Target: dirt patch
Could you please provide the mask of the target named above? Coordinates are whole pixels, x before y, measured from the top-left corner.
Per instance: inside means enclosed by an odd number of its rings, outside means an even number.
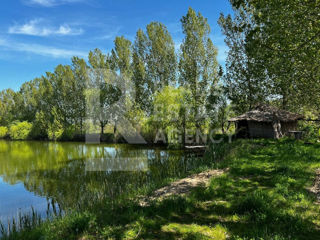
[[[320,205],[320,169],[317,169],[316,171],[316,175],[313,186],[310,189],[311,192],[314,193],[317,199],[317,203],[319,203]]]
[[[190,176],[176,181],[167,186],[161,188],[155,191],[150,197],[144,198],[140,201],[140,206],[144,206],[148,205],[150,201],[159,200],[161,200],[160,201],[173,195],[178,196],[184,195],[190,192],[193,188],[197,187],[206,186],[209,184],[210,178],[217,176],[219,176],[226,172],[229,169],[220,169],[218,170],[211,170],[192,175]]]

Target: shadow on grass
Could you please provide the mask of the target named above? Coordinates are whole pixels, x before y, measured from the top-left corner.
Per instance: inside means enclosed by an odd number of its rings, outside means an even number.
[[[299,209],[295,201],[280,199],[281,195],[271,194],[270,191],[264,191],[260,189],[242,192],[236,197],[239,189],[235,186],[233,189],[222,195],[216,187],[215,190],[199,189],[187,198],[181,198],[169,199],[151,206],[142,208],[134,204],[114,211],[118,213],[122,212],[122,217],[116,214],[103,217],[104,221],[103,225],[107,226],[114,231],[104,232],[104,237],[119,239],[123,239],[131,236],[140,239],[224,239],[231,235],[235,239],[318,239],[320,235],[320,231],[311,216],[304,215],[301,208]],[[310,211],[308,204],[313,204],[308,202],[303,211]],[[224,184],[218,187],[224,188]]]
[[[140,209],[140,217],[144,219],[141,223],[141,230],[138,238],[168,238],[173,236],[177,238],[188,239],[202,239],[210,238],[204,232],[202,236],[198,234],[188,233],[182,234],[183,230],[178,227],[168,235],[166,226],[174,223],[186,226],[208,226],[213,229],[217,226],[222,226],[225,232],[224,237],[229,236],[234,239],[320,239],[320,207],[314,203],[315,199],[306,189],[311,184],[314,174],[314,167],[319,166],[319,147],[306,145],[302,143],[290,141],[269,142],[262,140],[260,141],[242,141],[233,147],[238,148],[237,157],[233,157],[221,163],[221,167],[229,166],[230,170],[228,174],[213,179],[207,188],[199,188],[186,198],[171,199],[150,207]],[[143,224],[149,221],[153,222],[152,227]],[[126,236],[124,231],[119,237]],[[137,217],[134,221],[141,221]]]

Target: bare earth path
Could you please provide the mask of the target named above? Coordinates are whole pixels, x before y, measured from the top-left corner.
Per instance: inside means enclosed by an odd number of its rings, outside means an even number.
[[[320,205],[320,169],[317,169],[316,172],[316,177],[313,185],[310,189],[311,192],[315,194],[317,199],[317,203],[319,203]]]
[[[190,176],[176,181],[168,185],[157,190],[149,197],[145,198],[140,201],[140,205],[142,206],[146,206],[151,201],[158,200],[162,200],[169,197],[174,195],[178,196],[180,195],[184,195],[190,192],[193,188],[202,186],[206,186],[209,184],[210,178],[214,177],[219,176],[226,172],[229,169],[219,169],[217,170],[210,170],[196,174]]]

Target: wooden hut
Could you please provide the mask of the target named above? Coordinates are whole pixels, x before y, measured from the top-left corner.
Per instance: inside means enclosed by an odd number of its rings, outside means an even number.
[[[283,136],[289,135],[289,132],[296,130],[298,121],[304,119],[304,116],[299,114],[293,113],[275,108],[275,107],[264,105],[258,105],[252,110],[237,117],[229,119],[229,122],[234,122],[236,126],[236,136],[243,138],[279,138]]]

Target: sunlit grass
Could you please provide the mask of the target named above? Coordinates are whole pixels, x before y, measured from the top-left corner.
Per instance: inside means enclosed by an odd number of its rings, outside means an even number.
[[[162,227],[162,231],[167,233],[171,233],[177,236],[181,239],[219,239],[223,240],[227,238],[226,229],[220,225],[217,225],[213,227],[206,226],[202,226],[195,224],[185,224],[171,223]]]

